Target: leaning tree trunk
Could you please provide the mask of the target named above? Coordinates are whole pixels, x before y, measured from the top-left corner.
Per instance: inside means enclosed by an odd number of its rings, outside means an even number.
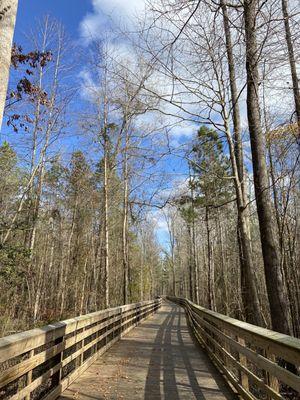
[[[290,67],[293,86],[293,91],[295,107],[295,111],[297,120],[298,128],[298,142],[300,145],[300,95],[299,82],[297,72],[295,57],[291,31],[289,21],[288,0],[282,0],[282,10],[284,19],[285,33],[286,40],[288,52],[288,56]]]
[[[290,327],[289,308],[280,265],[280,257],[275,226],[273,222],[272,207],[269,189],[268,173],[267,169],[265,153],[265,138],[263,133],[261,124],[258,91],[259,93],[258,50],[256,32],[256,17],[258,2],[257,0],[245,0],[244,5],[245,36],[246,54],[247,88],[247,111],[251,148],[256,202],[260,233],[267,289],[270,306],[271,319],[273,329],[283,333],[290,334]]]
[[[0,131],[1,128],[6,99],[8,83],[9,76],[9,72],[11,61],[11,51],[14,31],[17,11],[18,5],[18,0],[0,0]]]

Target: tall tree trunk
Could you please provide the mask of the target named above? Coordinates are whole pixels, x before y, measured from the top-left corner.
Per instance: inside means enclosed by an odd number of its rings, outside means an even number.
[[[246,208],[247,198],[245,183],[243,152],[241,134],[241,129],[240,114],[238,98],[238,91],[236,81],[235,65],[230,27],[228,13],[225,1],[221,0],[222,11],[227,53],[231,95],[234,132],[234,144],[232,141],[229,126],[226,120],[227,130],[227,137],[230,150],[230,156],[233,172],[235,179],[235,187],[237,200],[238,226],[238,240],[240,260],[241,282],[242,287],[241,289],[243,305],[247,322],[259,325],[263,325],[257,287],[252,253],[248,212]]]
[[[244,7],[245,36],[246,54],[247,90],[247,110],[251,147],[256,201],[260,232],[261,242],[268,295],[273,329],[283,333],[290,334],[290,320],[288,303],[281,270],[279,252],[276,231],[274,227],[271,202],[269,188],[268,174],[265,155],[266,144],[261,124],[258,92],[259,88],[258,58],[259,54],[256,35],[256,20],[258,0],[244,0]]]
[[[221,272],[221,276],[223,287],[223,293],[222,304],[224,308],[224,313],[229,316],[228,297],[228,285],[227,278],[228,280],[227,267],[227,259],[224,248],[223,231],[221,223],[220,215],[220,211],[218,207],[217,212],[217,225],[219,238],[220,248],[221,258],[220,256]]]
[[[228,68],[230,83],[231,98],[232,110],[234,133],[234,145],[238,174],[242,189],[243,194],[245,195],[244,170],[243,149],[241,137],[241,127],[240,116],[238,91],[236,81],[235,63],[233,51],[233,46],[230,27],[230,23],[226,4],[224,0],[220,0],[222,10],[224,30],[225,36],[227,57],[228,61]]]
[[[83,315],[84,313],[84,306],[85,302],[84,302],[86,295],[87,277],[87,273],[88,256],[87,256],[84,263],[83,278],[81,292],[80,304],[79,309],[79,315]]]
[[[74,238],[75,223],[77,216],[78,200],[77,195],[74,203],[74,207],[72,215],[72,220],[71,227],[68,239],[66,261],[62,258],[62,262],[61,267],[59,284],[58,291],[59,295],[58,298],[60,302],[58,305],[60,309],[60,316],[61,318],[65,309],[66,298],[68,294],[67,291],[67,287],[68,275],[70,270],[71,258],[71,251],[73,236]]]
[[[110,167],[109,163],[110,159],[110,144],[108,122],[108,109],[107,86],[107,67],[105,64],[104,73],[103,88],[104,92],[103,107],[103,115],[101,115],[100,121],[103,120],[103,125],[101,128],[101,138],[103,141],[103,155],[104,169],[103,184],[104,206],[104,240],[103,245],[104,267],[104,307],[108,309],[110,302],[110,286],[109,288],[110,281],[109,277],[110,267],[109,228],[109,191]]]
[[[298,126],[298,142],[300,146],[300,98],[299,81],[298,77],[294,51],[291,32],[289,21],[288,0],[282,0],[282,9],[284,20],[285,34],[288,52],[288,56],[290,67],[293,86],[293,91],[296,117]]]
[[[129,134],[126,128],[125,146],[124,150],[123,169],[123,183],[124,187],[123,196],[123,215],[122,238],[122,243],[123,273],[123,303],[128,304],[129,300],[128,296],[129,282],[128,244],[128,154]]]
[[[297,282],[290,278],[290,274],[293,268],[292,264],[292,260],[289,260],[289,256],[285,249],[286,238],[289,236],[287,230],[287,226],[288,224],[286,220],[285,215],[287,208],[287,201],[282,200],[282,204],[283,210],[281,215],[278,189],[276,183],[276,179],[274,167],[274,162],[272,153],[271,142],[267,144],[268,146],[269,172],[272,185],[272,190],[275,213],[278,228],[279,236],[279,244],[281,260],[281,266],[282,272],[284,279],[284,284],[286,285],[288,298],[287,298],[291,313],[291,321],[293,329],[294,336],[297,336],[299,312],[298,311],[297,302],[294,297],[294,293],[297,293],[293,289],[294,284]]]
[[[109,209],[108,186],[108,176],[109,172],[108,159],[108,142],[106,132],[104,140],[105,141],[104,148],[104,189],[103,187],[104,193],[104,250],[104,291],[105,305],[104,303],[105,308],[109,308],[109,225],[108,227],[109,221]]]
[[[191,229],[192,250],[193,260],[193,267],[194,275],[193,273],[194,281],[194,297],[193,301],[197,304],[199,304],[199,268],[197,260],[196,242],[195,223],[195,219],[193,218]]]
[[[144,299],[144,267],[145,261],[144,263],[145,256],[144,243],[142,239],[141,246],[141,257],[140,274],[140,301],[143,301]]]
[[[176,297],[176,283],[175,262],[175,240],[174,219],[174,215],[169,214],[169,216],[165,216],[167,224],[168,231],[170,244],[171,258],[172,279],[172,295]]]
[[[193,290],[193,301],[197,304],[199,304],[199,266],[197,261],[196,240],[196,233],[195,228],[196,230],[195,221],[196,217],[195,213],[194,194],[194,189],[192,184],[191,186],[191,196],[192,202],[191,200],[192,214],[192,220],[190,229],[191,231],[191,241],[193,268],[193,283],[194,281]],[[192,180],[191,171],[189,167],[189,179]]]
[[[1,0],[0,3],[0,62],[1,69],[0,78],[0,132],[1,129],[6,98],[7,94],[7,90],[9,77],[9,73],[11,62],[11,51],[16,19],[18,4],[18,0]]]
[[[214,270],[213,249],[211,239],[211,233],[209,223],[209,208],[205,206],[205,220],[207,236],[207,254],[208,276],[208,303],[209,309],[210,309],[214,311],[216,307],[215,306],[215,297],[214,276]]]
[[[173,256],[172,259],[172,286],[173,296],[176,296],[176,279],[175,268],[175,264],[173,260]]]
[[[192,245],[193,247],[192,240],[192,232],[191,225],[188,221],[187,223],[188,237],[188,250],[189,256],[188,260],[189,264],[189,299],[192,301],[194,301],[194,288],[193,284],[194,272],[194,261],[193,252]]]

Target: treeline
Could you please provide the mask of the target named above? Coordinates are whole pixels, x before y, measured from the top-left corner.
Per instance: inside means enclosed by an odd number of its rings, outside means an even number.
[[[3,211],[1,220],[2,232],[0,287],[2,332],[25,328],[37,323],[43,323],[69,316],[79,315],[106,307],[105,301],[104,256],[105,233],[103,227],[104,202],[101,168],[95,169],[81,151],[73,152],[70,163],[64,164],[58,159],[52,160],[45,172],[39,206],[33,207],[37,203],[38,187],[33,187],[30,198],[26,197],[22,210],[18,210],[20,193],[22,186],[28,179],[27,172],[18,165],[18,158],[9,144],[5,143],[0,147],[0,161],[1,169],[4,173],[1,177],[1,206]],[[128,286],[128,300],[135,301],[151,298],[160,290],[158,283],[159,252],[152,226],[144,223],[143,228],[138,229],[139,223],[133,224],[129,218],[128,227],[128,248],[126,252],[130,266],[130,274]],[[108,283],[110,306],[115,306],[123,303],[123,266],[122,237],[123,209],[122,186],[115,176],[115,181],[108,194],[109,202],[109,243],[112,243],[109,256],[109,267],[111,274]],[[18,211],[18,215],[12,227],[10,226],[12,218]],[[147,236],[147,241],[141,245],[141,235]],[[4,236],[11,227],[10,237]],[[38,212],[38,217],[34,218],[33,212]]]

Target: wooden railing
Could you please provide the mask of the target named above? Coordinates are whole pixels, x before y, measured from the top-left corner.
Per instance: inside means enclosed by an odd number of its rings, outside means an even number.
[[[184,307],[186,311],[190,326],[196,338],[205,349],[212,360],[238,392],[243,399],[300,399],[300,378],[299,374],[300,360],[300,340],[292,337],[240,321],[196,305],[187,299],[168,297],[168,299]]]
[[[103,353],[126,333],[144,319],[155,312],[161,305],[161,299],[158,299],[104,310],[53,324],[40,328],[16,334],[0,339],[0,399],[21,400],[43,399],[48,400],[57,398],[66,387],[73,381]]]

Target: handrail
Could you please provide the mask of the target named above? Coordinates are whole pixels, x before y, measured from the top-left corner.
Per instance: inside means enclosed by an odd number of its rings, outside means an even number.
[[[184,298],[166,297],[171,301],[184,307],[188,317],[189,324],[197,340],[206,350],[211,359],[224,374],[243,399],[255,400],[260,399],[270,399],[283,400],[285,391],[300,393],[300,377],[297,372],[300,366],[300,340],[274,331],[256,326],[218,313],[199,306]]]
[[[21,400],[39,399],[50,400],[57,398],[68,386],[102,354],[118,340],[141,321],[155,312],[161,305],[162,299],[156,299],[100,311],[52,324],[39,328],[5,337],[0,339],[0,399]]]

